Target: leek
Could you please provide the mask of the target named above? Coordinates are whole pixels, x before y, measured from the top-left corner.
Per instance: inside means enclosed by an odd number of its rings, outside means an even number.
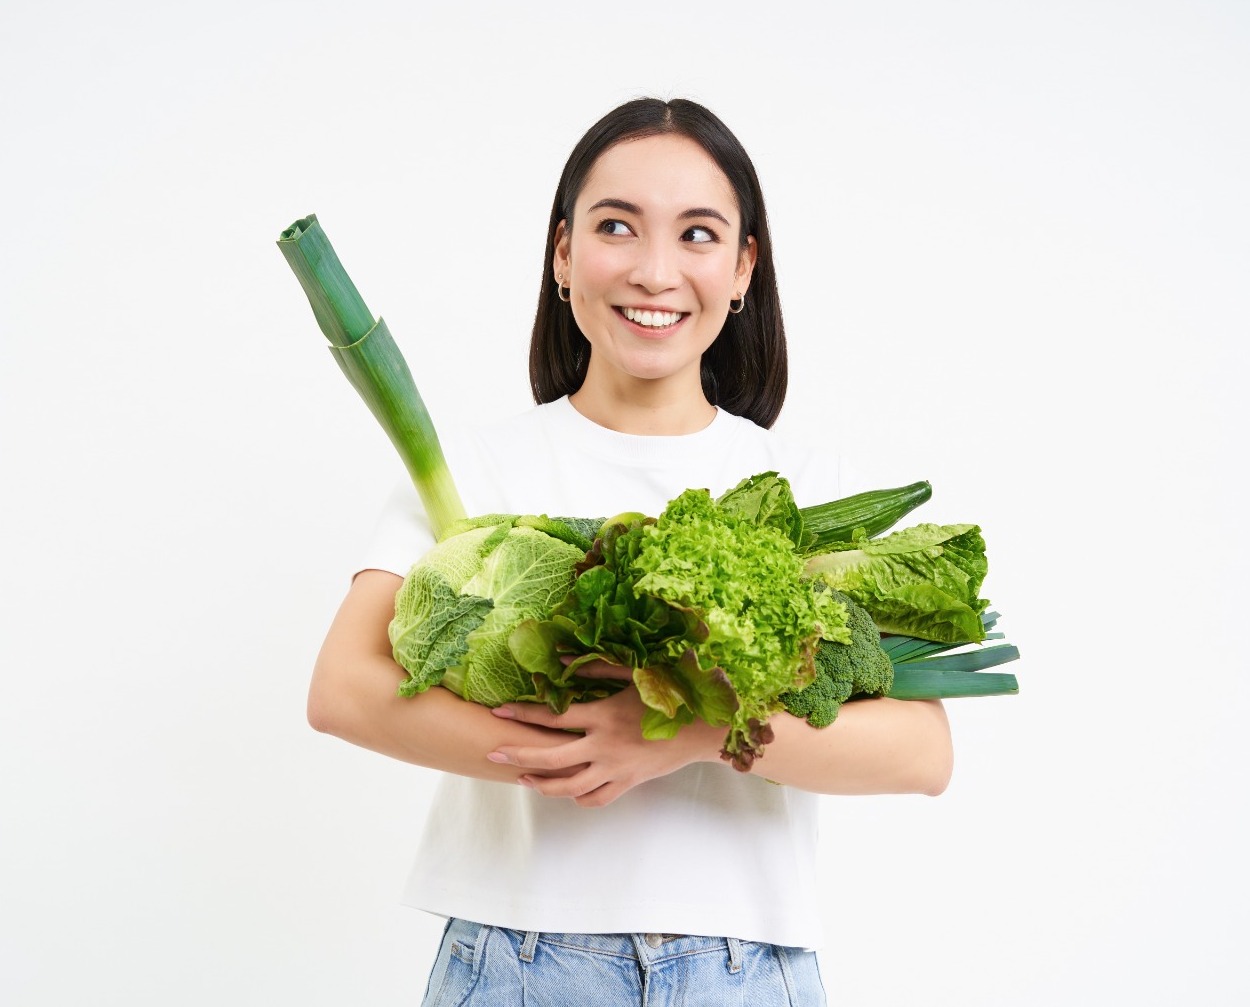
[[[402,459],[421,498],[436,538],[449,526],[466,515],[431,420],[404,359],[382,318],[374,319],[314,215],[307,216],[282,232],[277,244],[304,291],[336,362],[388,435]]]
[[[880,645],[893,663],[894,677],[887,695],[899,699],[933,699],[1018,694],[1018,684],[1015,676],[1008,673],[985,673],[984,669],[998,666],[1020,658],[1019,650],[1013,645],[976,646],[965,650],[955,650],[966,645],[935,642],[902,635],[884,635]],[[980,615],[987,639],[1001,639],[1003,634],[991,632],[1000,616],[991,610]]]

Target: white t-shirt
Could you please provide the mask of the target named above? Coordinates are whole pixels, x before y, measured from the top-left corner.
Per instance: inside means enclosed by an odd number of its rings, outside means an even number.
[[[726,763],[700,763],[638,786],[605,808],[581,808],[569,800],[545,798],[525,787],[447,775],[440,782],[403,902],[431,912],[521,930],[594,933],[651,932],[721,936],[801,947],[816,947],[822,936],[815,891],[817,827],[817,796],[735,771]],[[708,427],[694,434],[668,437],[621,434],[596,425],[562,399],[444,445],[467,513],[544,513],[552,516],[607,517],[630,510],[658,515],[668,500],[688,487],[707,488],[716,496],[751,474],[775,470],[789,479],[801,507],[844,496],[839,458],[794,451],[773,433],[721,410]],[[405,483],[389,500],[362,567],[404,574],[433,542],[416,491]]]

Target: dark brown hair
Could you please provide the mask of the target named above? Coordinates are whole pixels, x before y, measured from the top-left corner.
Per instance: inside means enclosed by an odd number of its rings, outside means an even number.
[[[701,366],[702,389],[710,403],[770,428],[782,408],[788,380],[784,329],[763,196],[755,169],[744,148],[718,117],[698,103],[683,99],[642,98],[627,102],[607,114],[586,132],[570,154],[555,193],[543,262],[542,281],[530,347],[529,372],[535,402],[548,403],[577,390],[585,379],[591,346],[577,327],[568,304],[559,300],[550,272],[554,254],[556,228],[562,219],[572,226],[574,204],[599,155],[620,142],[663,134],[681,135],[698,143],[721,169],[734,191],[742,221],[739,244],[746,249],[748,236],[755,237],[757,258],[743,311],[729,314],[719,335],[703,356]]]

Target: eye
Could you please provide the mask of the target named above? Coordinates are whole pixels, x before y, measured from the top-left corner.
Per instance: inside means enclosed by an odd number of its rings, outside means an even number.
[[[633,234],[627,224],[619,220],[608,219],[600,223],[597,228],[599,233],[615,236],[627,236]]]
[[[705,243],[718,241],[716,234],[709,229],[701,226],[689,228],[682,236],[683,240],[693,243]]]

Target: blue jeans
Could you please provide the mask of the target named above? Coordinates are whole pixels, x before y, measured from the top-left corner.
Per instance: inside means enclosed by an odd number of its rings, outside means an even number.
[[[826,1002],[814,953],[788,947],[722,938],[652,934],[578,934],[522,932],[452,918],[447,924],[422,1007],[824,1007]]]

